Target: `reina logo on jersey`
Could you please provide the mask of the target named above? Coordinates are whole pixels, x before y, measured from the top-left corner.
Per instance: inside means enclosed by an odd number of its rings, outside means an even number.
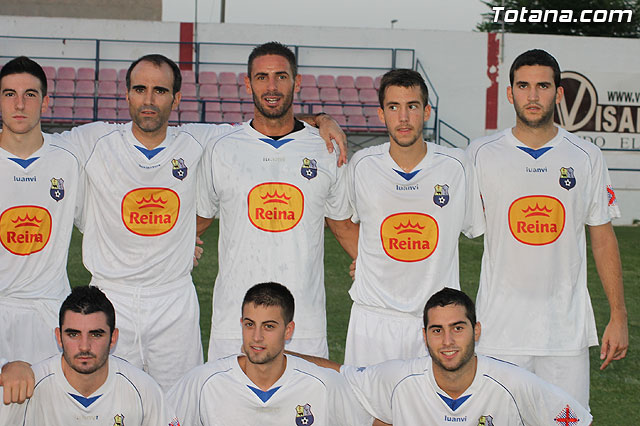
[[[432,255],[437,246],[439,238],[439,228],[436,220],[427,214],[411,212],[409,213],[399,213],[391,215],[384,219],[381,225],[380,231],[383,248],[386,254],[394,260],[406,262],[414,262],[423,260]]]
[[[51,235],[52,223],[52,219],[50,213],[42,207],[28,205],[30,206],[18,206],[7,209],[0,216],[0,241],[5,248],[10,252],[16,255],[29,255],[41,251],[47,244]]]
[[[126,228],[134,234],[142,236],[156,236],[164,234],[170,231],[175,225],[178,219],[180,207],[180,200],[178,194],[171,189],[163,188],[139,188],[129,192],[124,196],[121,204],[122,220]]]
[[[300,221],[302,217],[304,209],[304,196],[301,190],[295,186],[287,183],[271,182],[259,184],[250,190],[248,197],[248,214],[250,222],[259,229],[269,232],[281,232],[289,230],[295,227]]]
[[[314,422],[314,416],[312,412],[311,413],[311,408],[310,404],[306,403],[305,405],[298,405],[296,408],[296,417],[295,421],[297,426],[311,426]]]
[[[551,196],[539,195],[528,196],[517,199],[511,205],[508,213],[510,230],[515,239],[524,244],[531,245],[544,245],[552,243],[557,240],[563,231],[565,223],[565,208],[559,200]]]

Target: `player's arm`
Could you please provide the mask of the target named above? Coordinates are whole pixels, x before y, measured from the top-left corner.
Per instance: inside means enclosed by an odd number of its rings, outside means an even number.
[[[13,361],[3,365],[0,374],[0,386],[3,386],[3,400],[4,404],[17,403],[22,403],[33,395],[35,380],[33,371],[28,363],[21,361]]]
[[[321,367],[326,368],[332,369],[339,372],[342,365],[338,363],[325,358],[309,355],[299,353],[287,350],[284,350],[285,354],[296,356]]]
[[[358,247],[359,225],[354,223],[349,219],[341,220],[334,220],[327,217],[326,220],[327,225],[334,235],[339,243],[351,258],[356,259],[358,252]]]
[[[296,115],[297,119],[304,121],[308,124],[319,129],[319,133],[325,142],[328,152],[332,153],[334,148],[333,145],[332,140],[336,142],[340,150],[340,154],[338,160],[338,166],[341,166],[347,163],[347,139],[339,124],[329,115],[325,113],[320,113],[318,114],[300,114]]]
[[[600,357],[603,362],[600,368],[602,370],[608,366],[611,361],[621,359],[626,356],[629,343],[626,306],[625,305],[621,263],[617,240],[611,222],[601,225],[589,227],[593,255],[599,276],[610,307],[610,319],[602,338],[601,353]]]

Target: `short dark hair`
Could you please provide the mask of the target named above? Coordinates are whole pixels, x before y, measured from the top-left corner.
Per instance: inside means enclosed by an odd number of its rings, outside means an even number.
[[[284,285],[274,282],[267,282],[256,284],[247,291],[242,304],[242,308],[249,303],[259,306],[276,306],[281,308],[283,318],[286,324],[290,323],[293,319],[294,315],[294,298],[290,291]]]
[[[254,60],[259,57],[267,55],[276,55],[284,57],[289,63],[293,77],[297,76],[297,63],[295,55],[287,46],[275,41],[271,41],[258,46],[253,49],[248,59],[248,72],[249,78],[251,78],[252,66]]]
[[[6,63],[0,71],[0,80],[8,75],[26,73],[35,77],[40,81],[41,87],[42,97],[47,96],[47,77],[42,67],[36,62],[25,56],[19,56]]]
[[[382,76],[378,93],[380,107],[384,108],[385,91],[390,86],[398,86],[408,88],[415,87],[419,87],[422,95],[423,106],[426,107],[428,104],[428,89],[425,82],[420,73],[410,69],[396,69],[389,71]]]
[[[161,54],[149,54],[139,58],[131,64],[126,73],[126,84],[127,90],[131,90],[131,75],[132,71],[139,63],[144,61],[149,62],[158,67],[162,67],[162,64],[167,64],[171,68],[173,75],[173,95],[181,90],[182,76],[179,68],[174,61]]]
[[[444,307],[450,305],[458,305],[464,307],[466,316],[470,321],[474,328],[476,324],[476,314],[474,302],[463,291],[446,287],[431,296],[425,306],[423,314],[423,321],[425,329],[428,327],[428,311],[435,307]]]
[[[113,305],[103,292],[98,288],[94,286],[85,286],[74,287],[71,292],[62,304],[59,313],[59,327],[62,328],[64,317],[67,311],[70,311],[86,315],[98,312],[103,312],[106,316],[111,335],[115,329],[115,311]]]
[[[514,84],[514,75],[516,70],[523,66],[533,66],[535,65],[552,67],[554,82],[556,88],[560,87],[561,73],[559,65],[555,58],[546,51],[539,49],[532,49],[521,54],[515,59],[510,69],[509,77],[511,86]]]

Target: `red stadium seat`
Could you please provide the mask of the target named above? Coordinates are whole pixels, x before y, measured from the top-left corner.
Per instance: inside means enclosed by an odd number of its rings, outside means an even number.
[[[57,70],[56,75],[56,79],[59,80],[75,80],[76,78],[76,73],[75,68],[69,67],[59,67]]]
[[[377,120],[378,114],[378,107],[366,106],[364,107],[363,108],[363,115],[368,118],[373,117],[375,117]]]
[[[340,100],[344,103],[360,103],[360,102],[357,89],[353,88],[342,88],[344,89],[340,89]]]
[[[206,84],[210,84],[217,85],[218,81],[216,73],[211,71],[204,71],[199,73],[199,84],[201,85]]]
[[[208,101],[204,103],[205,112],[207,113],[212,112],[221,112],[221,106],[220,102],[216,101],[214,102]]]
[[[365,89],[374,89],[374,82],[372,77],[368,76],[357,76],[355,80],[355,87],[360,90]]]
[[[80,107],[75,108],[73,118],[76,123],[85,123],[90,122],[94,120],[93,109],[94,108]]]
[[[253,115],[254,109],[254,103],[252,102],[243,102],[241,105],[241,112],[244,114],[249,113]]]
[[[321,88],[320,91],[320,99],[324,102],[340,102],[339,94],[338,89],[334,88]]]
[[[104,110],[111,109],[115,110],[117,107],[117,100],[114,98],[98,98],[98,110],[102,109]]]
[[[252,100],[253,98],[252,94],[251,93],[247,93],[246,86],[244,85],[240,86],[238,86],[238,94],[240,99],[248,100]]]
[[[99,70],[99,74],[98,79],[101,81],[112,81],[117,82],[118,80],[117,70],[116,70],[112,68],[102,68]]]
[[[181,70],[182,79],[182,83],[184,87],[184,84],[194,84],[196,83],[195,72],[192,70]]]
[[[374,79],[374,87],[377,91],[378,90],[380,86],[380,82],[382,78],[382,76],[379,76]]]
[[[341,89],[346,88],[355,88],[354,78],[351,76],[347,76],[341,75],[336,78],[336,86]]]
[[[326,113],[332,116],[339,115],[344,115],[343,112],[343,107],[340,105],[334,105],[331,104],[327,105],[323,105],[322,108],[322,112]]]
[[[118,108],[117,111],[117,116],[119,121],[129,121],[131,120],[130,113],[128,108]]]
[[[243,121],[243,117],[241,112],[225,112],[227,113],[223,113],[222,118],[224,122],[229,123],[239,123]]]
[[[117,121],[117,113],[115,108],[98,108],[97,118],[98,120],[111,121]]]
[[[241,112],[241,104],[238,102],[224,102],[224,100],[221,104],[221,109],[223,113],[240,112]]]
[[[301,74],[301,88],[309,87],[313,88],[317,88],[317,84],[316,79],[314,75],[305,74]]]
[[[372,104],[370,105],[378,104],[378,94],[376,90],[372,88],[370,89],[361,89],[359,92],[359,100],[364,104]]]
[[[217,112],[211,111],[213,112],[207,112],[205,115],[205,122],[210,123],[221,123],[223,122],[222,118],[222,114],[221,112]]]
[[[234,85],[221,85],[219,88],[219,97],[222,99],[239,99],[238,93],[238,89],[237,85],[233,84]]]
[[[95,81],[96,78],[95,73],[95,69],[93,68],[86,67],[82,67],[77,69],[76,74],[76,80],[79,81]]]
[[[53,111],[52,116],[53,121],[60,122],[72,122],[73,118],[73,111],[71,107],[60,107],[56,106]]]
[[[169,121],[172,124],[178,124],[179,120],[179,116],[177,111],[173,110],[170,114]]]
[[[299,95],[299,99],[304,102],[316,102],[320,101],[320,93],[318,88],[316,87],[303,87],[300,92]]]
[[[367,121],[365,117],[361,115],[346,115],[347,123],[347,130],[351,131],[360,132],[367,132]]]
[[[235,73],[233,72],[220,72],[218,75],[218,83],[221,85],[236,85],[237,87],[237,77]]]
[[[343,109],[344,115],[349,116],[362,116],[363,114],[363,108],[359,105],[343,105]]]
[[[240,72],[237,77],[237,82],[238,86],[246,87],[245,86],[245,78],[247,75],[247,73],[245,72]]]
[[[195,98],[182,98],[182,99],[179,105],[179,111],[184,112],[182,111],[197,112],[199,109],[199,101]]]
[[[75,82],[71,80],[58,80],[56,84],[55,90],[55,94],[66,95],[70,95],[74,94],[75,90]]]
[[[317,78],[317,84],[318,88],[322,89],[323,88],[335,88],[336,86],[335,80],[334,76],[330,75],[319,75]]]
[[[200,115],[198,112],[192,111],[185,111],[180,113],[180,123],[196,122],[200,122]]]
[[[116,96],[117,92],[117,85],[115,81],[99,81],[98,86],[98,96]]]
[[[56,77],[56,71],[55,67],[51,66],[44,66],[42,67],[48,80],[54,80]]]
[[[128,70],[126,69],[120,69],[119,68],[117,76],[118,75],[117,81],[120,82],[126,82],[126,75]]]
[[[201,99],[218,99],[219,97],[218,85],[216,84],[211,84],[207,83],[205,84],[201,84],[200,86],[199,95]]]

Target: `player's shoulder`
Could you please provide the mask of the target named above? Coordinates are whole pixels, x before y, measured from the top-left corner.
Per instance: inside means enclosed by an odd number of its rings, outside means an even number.
[[[114,372],[115,376],[121,380],[119,382],[121,386],[130,386],[136,389],[139,393],[144,392],[149,393],[162,393],[160,387],[152,377],[142,370],[122,358],[110,354],[109,359],[109,369]]]
[[[567,143],[583,151],[590,156],[597,156],[601,155],[601,151],[598,146],[560,127],[558,127],[559,136],[562,142]]]
[[[467,152],[476,152],[483,147],[498,143],[506,139],[511,131],[512,129],[508,128],[498,132],[482,137],[477,138],[471,141],[466,149]]]
[[[183,388],[189,388],[193,387],[200,388],[204,387],[208,383],[212,383],[220,379],[226,378],[233,373],[234,368],[239,368],[237,361],[237,355],[232,355],[219,359],[210,361],[195,367],[190,370],[173,386],[172,391],[175,390],[181,392]]]
[[[318,382],[327,387],[329,386],[333,386],[344,383],[343,377],[336,371],[332,369],[319,366],[296,356],[291,355],[287,355],[287,362],[290,363],[291,371],[298,375],[305,377],[309,380]]]
[[[204,146],[229,133],[241,126],[236,126],[229,124],[190,123],[189,123],[178,126],[172,127],[169,128],[177,135],[182,135],[190,137],[197,142]]]
[[[32,365],[32,369],[34,374],[36,387],[40,386],[46,379],[51,378],[57,374],[60,374],[61,370],[56,367],[59,367],[61,362],[61,355],[55,355],[45,359]]]
[[[497,358],[481,355],[477,355],[478,361],[478,366],[477,371],[489,380],[494,381],[507,388],[515,388],[525,386],[538,385],[541,380],[534,374],[512,363]]]
[[[349,163],[354,167],[359,165],[364,164],[369,161],[377,161],[383,159],[387,155],[388,155],[390,143],[386,142],[381,144],[363,148],[355,152],[352,156]]]
[[[427,374],[431,365],[430,358],[425,356],[406,360],[389,360],[381,363],[366,367],[343,366],[341,372],[346,375],[356,377],[360,375],[368,376],[372,380],[386,387],[395,387],[409,379],[421,377]]]
[[[427,145],[427,149],[432,151],[435,158],[447,161],[452,161],[464,167],[465,162],[467,161],[465,151],[460,148],[456,147],[450,147],[437,144],[429,142]]]

